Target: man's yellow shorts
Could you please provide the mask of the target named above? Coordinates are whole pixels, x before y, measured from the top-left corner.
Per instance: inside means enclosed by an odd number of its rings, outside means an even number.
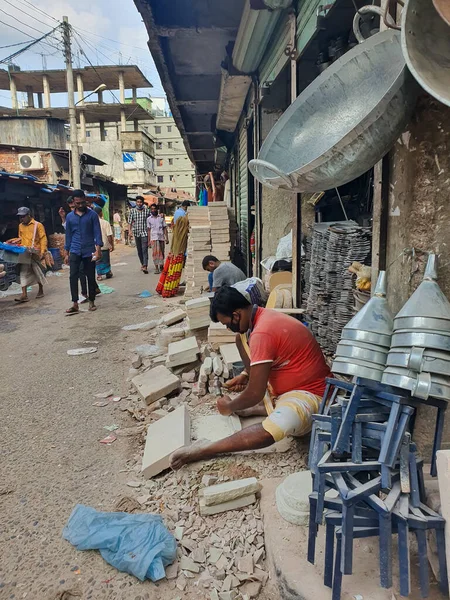
[[[281,395],[275,399],[275,407],[273,408],[270,400],[266,397],[264,401],[269,416],[262,423],[263,428],[270,433],[276,442],[287,436],[302,436],[310,432],[312,427],[312,415],[318,413],[321,400],[321,397],[305,391],[291,391]]]

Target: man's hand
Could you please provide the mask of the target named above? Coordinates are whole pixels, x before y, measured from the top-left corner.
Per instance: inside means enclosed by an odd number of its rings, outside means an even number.
[[[239,392],[243,391],[246,387],[249,379],[247,373],[241,373],[241,374],[225,383],[224,386],[227,390],[235,392]]]
[[[233,411],[230,407],[231,399],[227,396],[221,396],[217,401],[217,408],[220,414],[224,416],[228,416],[232,414],[234,412]]]
[[[101,257],[101,253],[100,253],[96,251],[96,252],[93,253],[92,257],[92,261],[95,262],[99,261]]]
[[[64,257],[64,264],[68,265],[69,263],[69,254],[67,251]]]

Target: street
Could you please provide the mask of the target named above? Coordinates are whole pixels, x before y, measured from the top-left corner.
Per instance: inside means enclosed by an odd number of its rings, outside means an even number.
[[[153,318],[145,307],[150,301],[136,297],[143,289],[154,291],[157,275],[144,275],[140,272],[134,248],[120,246],[112,255],[112,263],[127,262],[127,266],[113,267],[115,276],[107,282],[116,292],[98,298],[98,311],[66,317],[63,311],[70,306],[68,270],[60,271],[62,277],[49,276],[44,299],[35,300],[36,288],[30,293],[30,303],[16,306],[12,296],[0,301],[1,384],[0,423],[1,446],[0,475],[0,598],[29,598],[33,600],[52,600],[65,590],[79,591],[81,598],[159,598],[155,585],[148,582],[144,585],[137,580],[110,567],[97,552],[78,552],[60,536],[74,506],[79,502],[102,510],[112,510],[117,497],[130,495],[130,488],[126,486],[126,461],[132,451],[130,438],[120,438],[110,446],[98,443],[109,433],[102,426],[114,424],[131,425],[133,420],[112,403],[105,407],[93,407],[94,394],[113,389],[116,394],[126,395],[129,360],[126,353],[127,337],[120,329],[124,325]],[[82,356],[67,356],[67,349],[96,345],[98,353]],[[87,340],[99,341],[94,344],[85,344]],[[66,599],[79,597],[66,595]]]

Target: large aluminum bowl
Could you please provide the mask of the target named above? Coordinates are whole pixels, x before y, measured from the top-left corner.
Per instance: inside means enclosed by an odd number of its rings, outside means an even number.
[[[360,176],[382,158],[405,128],[414,107],[418,87],[408,70],[402,53],[399,32],[388,30],[377,34],[350,50],[329,67],[310,84],[285,112],[272,129],[262,146],[258,158],[249,162],[249,170],[263,185],[300,192],[316,192],[340,186]]]

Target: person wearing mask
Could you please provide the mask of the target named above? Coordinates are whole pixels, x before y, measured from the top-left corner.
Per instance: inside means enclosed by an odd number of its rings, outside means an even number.
[[[158,214],[158,208],[156,204],[151,204],[150,209],[151,213],[147,220],[148,240],[149,240],[148,244],[152,249],[152,258],[155,268],[155,274],[159,274],[163,270],[165,254],[165,244],[169,242],[168,237],[167,227],[164,216]]]
[[[180,208],[179,206],[175,211],[172,223],[174,225],[179,218],[187,216],[187,210],[190,205],[190,201],[184,200]]]
[[[66,311],[67,314],[74,314],[79,312],[78,297],[78,283],[81,265],[83,265],[84,274],[87,278],[88,287],[89,311],[95,311],[96,282],[95,277],[95,262],[101,259],[101,248],[103,244],[99,218],[95,211],[88,208],[85,194],[83,190],[76,190],[73,192],[74,210],[66,216],[65,263],[70,265],[70,287],[73,306]]]
[[[113,231],[110,223],[103,218],[103,213],[101,208],[95,205],[93,209],[99,217],[103,243],[101,251],[101,257],[96,264],[97,278],[98,282],[102,280],[104,276],[108,279],[112,278],[113,274],[111,270],[110,252],[114,251],[114,242]]]
[[[310,432],[312,425],[312,415],[317,413],[326,385],[326,378],[331,376],[320,347],[310,330],[293,317],[268,309],[252,306],[244,296],[234,288],[225,286],[217,292],[211,304],[211,318],[213,322],[220,322],[237,335],[235,340],[247,371],[228,383],[235,385],[239,382],[244,382],[245,390],[235,397],[223,396],[216,401],[220,415],[228,416],[234,413],[241,416],[262,415],[266,417],[260,424],[253,425],[217,442],[201,441],[176,451],[170,456],[170,465],[174,470],[192,461],[205,460],[224,454],[268,447],[288,436],[303,436]]]
[[[44,294],[43,286],[46,281],[40,263],[47,251],[47,239],[44,227],[42,224],[32,218],[29,207],[20,207],[17,214],[20,222],[18,229],[18,235],[20,239],[20,244],[32,250],[31,262],[29,265],[23,264],[19,264],[20,272],[20,284],[22,288],[22,296],[14,300],[19,303],[24,303],[29,301],[27,291],[27,287],[38,283],[38,292],[36,298],[42,298]]]
[[[141,265],[141,271],[146,274],[148,274],[148,239],[147,220],[150,215],[150,209],[145,205],[143,196],[136,196],[136,207],[131,209],[128,219],[128,223],[135,239],[136,248]]]
[[[202,266],[204,270],[209,272],[208,280],[210,285],[210,291],[214,292],[224,285],[230,286],[246,279],[246,275],[237,267],[232,262],[222,262],[212,255],[206,255],[202,261]]]

